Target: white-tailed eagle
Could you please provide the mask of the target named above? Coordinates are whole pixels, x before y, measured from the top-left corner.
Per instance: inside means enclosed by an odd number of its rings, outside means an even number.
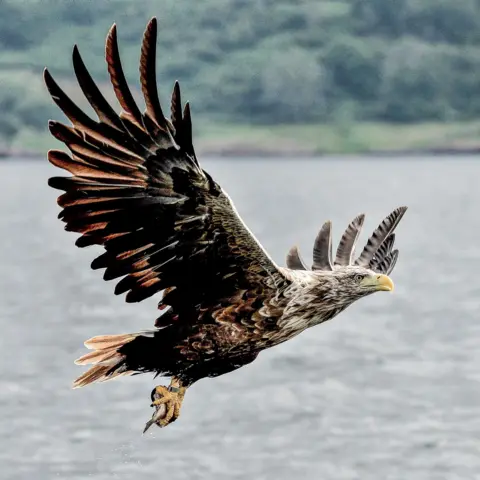
[[[80,365],[92,365],[73,385],[79,387],[125,375],[147,372],[172,378],[169,387],[157,386],[151,394],[155,411],[147,425],[165,426],[177,419],[186,390],[199,379],[225,374],[252,362],[260,352],[292,338],[306,329],[331,319],[357,300],[375,292],[393,290],[393,283],[388,276],[396,263],[398,251],[394,249],[394,230],[407,208],[397,208],[381,222],[358,257],[354,257],[354,248],[364,220],[363,214],[356,217],[347,228],[333,258],[330,221],[324,224],[314,243],[312,268],[307,268],[295,247],[287,255],[287,268],[276,265],[243,222],[225,191],[199,164],[192,143],[192,125],[188,102],[182,109],[179,84],[175,83],[171,99],[170,120],[165,116],[158,98],[156,80],[156,20],[152,18],[146,29],[141,50],[140,81],[146,107],[144,113],[139,109],[127,84],[120,60],[115,24],[109,31],[106,42],[106,60],[112,85],[122,110],[118,115],[103,96],[88,72],[76,47],[73,51],[73,66],[80,87],[98,117],[92,120],[61,89],[45,69],[44,79],[53,99],[71,122],[71,127],[55,121],[49,123],[50,133],[69,148],[70,154],[55,149],[48,152],[48,159],[54,165],[70,172],[72,176],[51,178],[48,185],[65,192],[57,199],[62,210],[58,217],[66,224],[65,230],[82,234],[75,243],[79,247],[102,245],[106,251],[92,262],[92,269],[104,269],[104,280],[120,279],[115,288],[116,295],[126,293],[126,302],[139,302],[155,294],[162,295],[158,307],[162,313],[151,330],[138,333],[98,336],[84,342],[91,351],[75,362]]]

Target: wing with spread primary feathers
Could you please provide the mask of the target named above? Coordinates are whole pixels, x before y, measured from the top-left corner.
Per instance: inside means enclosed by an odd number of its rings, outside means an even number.
[[[199,165],[193,148],[191,121],[188,103],[182,113],[179,85],[175,84],[171,104],[171,120],[165,119],[158,97],[155,72],[156,20],[152,19],[145,32],[141,53],[140,80],[147,110],[141,113],[126,82],[120,61],[115,25],[110,29],[106,44],[106,59],[113,88],[123,110],[119,116],[103,97],[87,70],[76,47],[73,52],[73,65],[79,85],[98,117],[98,122],[88,116],[64,93],[45,69],[45,81],[52,98],[72,123],[70,127],[51,120],[49,126],[51,133],[69,148],[71,155],[53,149],[47,156],[52,164],[69,172],[74,176],[50,178],[49,185],[66,192],[57,199],[63,209],[59,216],[66,224],[66,230],[81,233],[76,246],[102,245],[106,251],[92,262],[92,269],[105,269],[104,280],[120,279],[115,288],[115,294],[127,293],[126,302],[138,302],[160,291],[165,291],[160,307],[172,306],[175,313],[214,307],[226,299],[254,290],[260,299],[274,293],[268,279],[284,281],[283,275],[239,217],[228,197],[219,186]]]
[[[372,233],[360,255],[357,259],[353,258],[356,244],[364,222],[365,214],[358,215],[348,226],[341,238],[334,261],[332,261],[332,230],[331,222],[325,222],[318,234],[315,241],[313,251],[313,270],[332,270],[338,266],[358,265],[371,269],[377,273],[390,274],[395,267],[398,257],[398,249],[394,250],[395,236],[394,231],[407,209],[406,207],[399,207],[389,214]],[[307,267],[301,258],[298,248],[294,245],[288,253],[286,262],[288,267],[295,270],[307,270]]]

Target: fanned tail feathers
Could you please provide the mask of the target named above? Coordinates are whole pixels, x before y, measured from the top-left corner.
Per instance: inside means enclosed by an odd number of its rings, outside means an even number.
[[[73,388],[79,388],[92,383],[106,381],[120,376],[133,374],[135,372],[127,369],[124,362],[125,356],[117,351],[121,347],[135,339],[138,335],[134,334],[121,334],[117,335],[111,335],[97,336],[85,341],[84,345],[92,351],[75,360],[75,364],[80,365],[94,365],[74,381]]]

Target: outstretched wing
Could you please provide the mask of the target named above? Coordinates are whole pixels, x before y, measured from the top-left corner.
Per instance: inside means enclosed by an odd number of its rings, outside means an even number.
[[[116,285],[115,294],[127,293],[126,302],[138,302],[160,291],[165,291],[160,307],[172,306],[176,313],[189,312],[218,305],[224,300],[254,290],[260,299],[273,292],[275,283],[286,281],[282,273],[241,220],[226,193],[199,165],[193,149],[190,114],[188,103],[182,113],[179,85],[175,84],[171,105],[171,121],[165,118],[158,98],[155,72],[156,20],[152,19],[145,31],[141,54],[140,79],[147,110],[141,113],[126,82],[119,56],[115,24],[110,30],[106,44],[106,59],[113,88],[123,110],[119,116],[102,95],[87,70],[76,47],[73,52],[73,65],[79,85],[98,117],[98,122],[86,115],[61,89],[46,69],[44,77],[47,87],[53,99],[72,123],[72,127],[53,121],[49,124],[50,132],[70,149],[71,155],[57,150],[48,151],[50,163],[69,172],[74,176],[50,178],[49,185],[66,192],[57,199],[63,209],[58,217],[66,223],[65,230],[81,233],[75,245],[82,247],[96,244],[104,247],[106,251],[92,262],[92,269],[105,269],[104,280],[121,279]]]
[[[332,261],[332,235],[331,222],[325,222],[318,234],[315,241],[313,251],[313,270],[332,270],[337,266],[359,265],[371,269],[376,272],[389,275],[393,270],[398,258],[398,250],[393,250],[395,239],[394,231],[408,208],[399,206],[382,221],[369,238],[359,257],[354,261],[354,250],[364,222],[365,214],[358,215],[348,226],[341,238],[334,261]],[[287,256],[287,266],[292,269],[306,270],[307,267],[301,258],[297,247],[292,247]]]

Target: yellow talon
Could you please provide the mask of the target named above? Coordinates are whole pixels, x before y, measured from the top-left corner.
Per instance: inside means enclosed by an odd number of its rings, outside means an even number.
[[[164,427],[173,422],[179,417],[182,402],[186,391],[186,387],[183,387],[180,381],[174,377],[172,379],[169,387],[161,386],[157,386],[152,392],[152,401],[151,406],[156,409],[151,418],[147,423],[144,430],[144,434],[149,429],[151,425],[155,424],[160,427]]]

